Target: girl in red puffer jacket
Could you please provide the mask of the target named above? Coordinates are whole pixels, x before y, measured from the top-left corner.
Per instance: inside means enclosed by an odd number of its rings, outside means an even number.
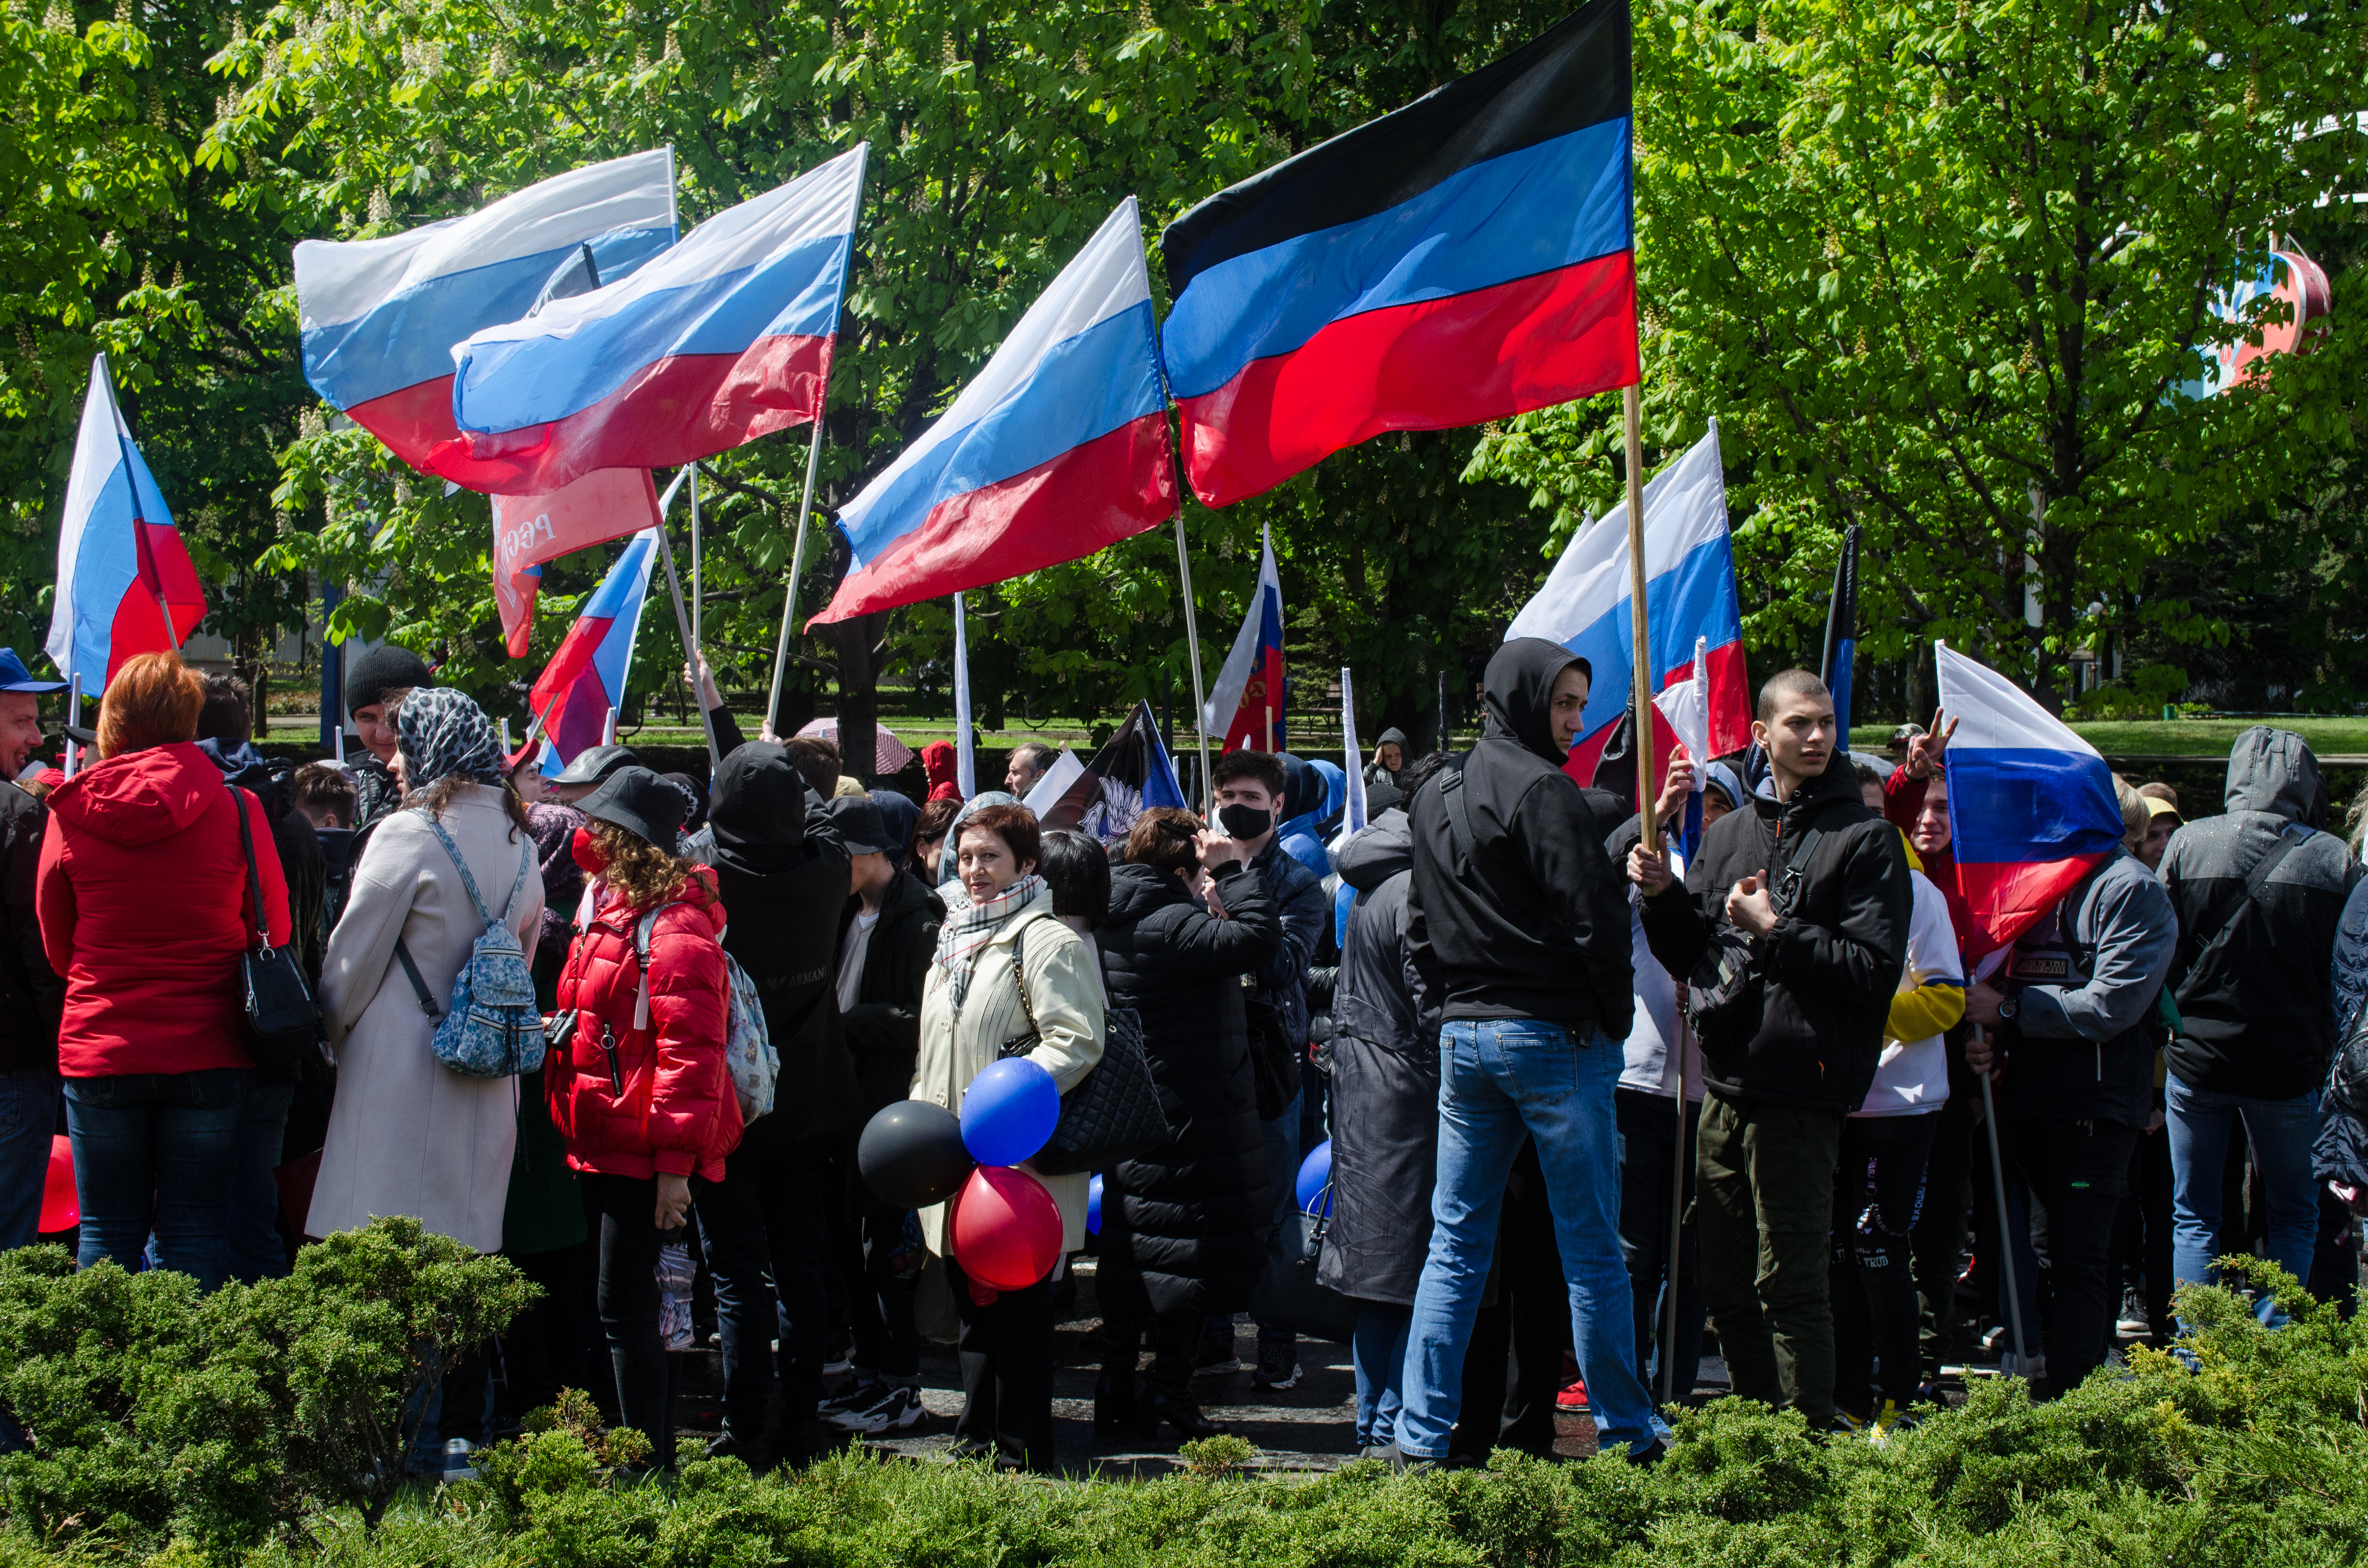
[[[717,1181],[743,1128],[725,1059],[729,991],[720,937],[726,919],[710,872],[671,853],[688,803],[680,791],[648,769],[628,767],[575,804],[590,821],[577,835],[575,855],[597,883],[594,910],[573,945],[558,986],[557,1006],[577,1012],[567,1047],[546,1059],[545,1078],[552,1122],[567,1142],[569,1164],[585,1174],[600,1216],[598,1303],[615,1367],[622,1423],[649,1436],[655,1465],[671,1466],[673,1449],[668,1364],[659,1332],[659,1291],[654,1272],[663,1240],[686,1223],[693,1181]],[[645,968],[636,948],[638,929],[654,909]]]

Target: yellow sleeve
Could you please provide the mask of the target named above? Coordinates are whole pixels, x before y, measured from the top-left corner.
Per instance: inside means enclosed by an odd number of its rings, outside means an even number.
[[[1921,1040],[1945,1032],[1963,1017],[1965,1006],[1964,988],[1952,981],[1933,981],[1893,997],[1886,1028],[1887,1038],[1906,1041]]]

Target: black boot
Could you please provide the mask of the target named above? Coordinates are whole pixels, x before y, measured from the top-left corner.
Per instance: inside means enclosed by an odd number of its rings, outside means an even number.
[[[1093,1425],[1098,1438],[1106,1437],[1133,1426],[1136,1420],[1136,1403],[1133,1369],[1105,1366],[1096,1382]]]
[[[1170,1393],[1155,1386],[1146,1390],[1136,1401],[1135,1409],[1147,1424],[1165,1421],[1185,1437],[1195,1439],[1222,1434],[1227,1429],[1210,1420],[1189,1396]]]

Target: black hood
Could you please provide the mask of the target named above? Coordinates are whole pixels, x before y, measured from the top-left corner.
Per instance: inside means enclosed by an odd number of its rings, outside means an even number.
[[[1110,898],[1105,926],[1133,925],[1157,909],[1187,900],[1189,896],[1174,873],[1144,864],[1122,863],[1110,868]]]
[[[1413,863],[1412,830],[1409,817],[1404,811],[1391,810],[1379,813],[1366,829],[1349,837],[1334,857],[1340,881],[1360,892],[1373,892],[1397,873],[1410,869]]]
[[[1414,758],[1406,755],[1410,749],[1408,738],[1401,729],[1391,727],[1382,732],[1373,744],[1376,750],[1385,744],[1395,744],[1401,747],[1402,760],[1409,762]]]
[[[716,864],[749,875],[770,875],[794,869],[805,842],[806,785],[781,745],[774,743],[752,742],[742,744],[722,762],[712,787],[709,824],[716,844]]]
[[[226,783],[250,790],[262,800],[268,814],[275,820],[285,814],[285,772],[275,768],[248,741],[210,738],[196,743],[199,749],[222,770]]]
[[[1276,754],[1285,771],[1286,783],[1282,801],[1274,814],[1278,824],[1289,822],[1320,809],[1326,801],[1326,790],[1324,778],[1307,761],[1291,754]]]
[[[1543,639],[1524,638],[1507,642],[1490,660],[1485,675],[1486,734],[1508,739],[1557,767],[1567,759],[1567,749],[1555,744],[1552,730],[1551,698],[1555,681],[1564,670],[1575,665],[1592,675],[1587,661],[1559,644]]]

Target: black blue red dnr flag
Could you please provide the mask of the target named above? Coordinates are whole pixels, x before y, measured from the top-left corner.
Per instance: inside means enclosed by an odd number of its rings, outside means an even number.
[[[1638,380],[1632,210],[1630,18],[1626,0],[1594,0],[1513,54],[1206,199],[1167,227],[1160,242],[1174,301],[1161,340],[1172,391],[1181,406],[1188,476],[1203,503],[1218,506],[1259,494],[1339,449],[1386,431],[1469,426],[1630,384]]]

